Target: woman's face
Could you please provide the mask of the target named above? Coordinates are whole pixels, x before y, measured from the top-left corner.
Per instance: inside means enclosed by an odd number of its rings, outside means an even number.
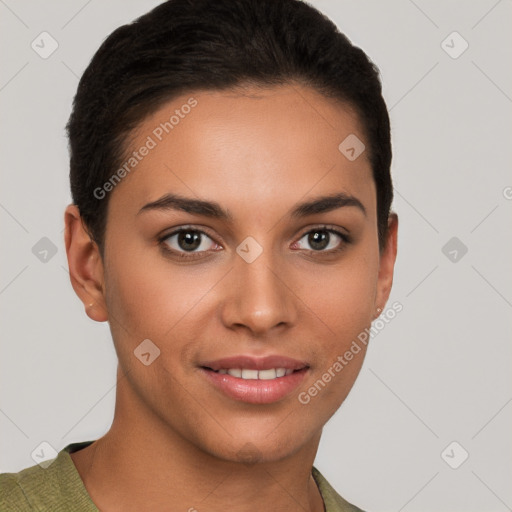
[[[126,174],[110,193],[105,244],[104,275],[105,304],[121,370],[127,376],[118,383],[130,399],[132,413],[149,415],[203,451],[227,460],[277,460],[291,454],[319,435],[323,426],[343,402],[358,375],[365,354],[365,346],[339,371],[335,365],[373,320],[377,307],[383,308],[390,290],[395,253],[392,248],[379,254],[376,209],[376,192],[367,151],[358,154],[366,143],[356,117],[348,109],[308,88],[288,85],[265,89],[247,88],[245,95],[235,91],[190,93],[168,103],[141,124],[130,146],[135,153],[125,167]],[[302,204],[337,195],[338,199],[299,209]],[[161,199],[171,195],[194,202],[182,207],[175,201]],[[314,392],[309,389],[328,372],[332,377]]]

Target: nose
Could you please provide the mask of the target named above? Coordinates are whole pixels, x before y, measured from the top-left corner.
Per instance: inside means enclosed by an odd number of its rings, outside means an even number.
[[[291,288],[293,283],[286,282],[290,279],[281,264],[279,267],[269,251],[264,251],[256,260],[249,263],[237,256],[234,267],[226,284],[226,293],[221,311],[222,319],[225,326],[230,329],[247,329],[253,336],[263,337],[276,331],[295,325],[297,317],[297,305]]]

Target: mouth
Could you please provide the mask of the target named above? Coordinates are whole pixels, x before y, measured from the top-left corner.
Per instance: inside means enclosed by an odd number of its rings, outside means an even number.
[[[261,370],[242,368],[222,368],[217,370],[207,367],[201,367],[207,370],[220,374],[228,375],[245,380],[272,380],[290,375],[295,372],[299,372],[306,368],[306,367],[299,369],[287,369],[282,367],[278,368],[272,368]]]
[[[282,356],[269,356],[262,358],[256,358],[249,356],[238,356],[200,364],[201,372],[212,386],[224,396],[234,400],[254,404],[267,404],[283,400],[295,390],[304,379],[310,368],[307,363]]]

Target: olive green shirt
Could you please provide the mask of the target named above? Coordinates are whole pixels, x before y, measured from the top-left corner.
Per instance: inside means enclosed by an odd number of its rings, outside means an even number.
[[[29,467],[17,473],[6,473],[0,474],[0,512],[21,512],[32,511],[71,512],[75,511],[92,512],[99,512],[89,495],[69,454],[86,447],[94,441],[87,441],[70,444],[61,450],[51,464],[43,468],[38,465]],[[326,512],[364,512],[352,505],[338,495],[317,469],[313,466],[312,473],[323,499]]]

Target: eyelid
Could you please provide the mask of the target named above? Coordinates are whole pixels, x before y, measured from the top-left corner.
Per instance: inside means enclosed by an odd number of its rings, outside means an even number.
[[[215,236],[211,233],[209,233],[209,228],[199,227],[196,225],[181,225],[171,229],[172,230],[161,235],[157,238],[161,241],[166,240],[166,239],[183,231],[192,231],[204,234],[217,243],[219,243],[214,240]]]
[[[348,230],[335,225],[324,224],[320,224],[315,226],[306,228],[302,233],[299,238],[299,239],[312,231],[319,230],[323,230],[335,233],[342,237],[345,241],[346,238],[348,240],[350,237]]]

